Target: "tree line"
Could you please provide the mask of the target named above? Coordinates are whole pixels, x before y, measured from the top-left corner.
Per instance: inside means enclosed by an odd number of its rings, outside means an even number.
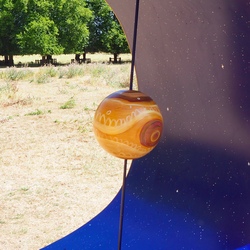
[[[0,0],[0,55],[4,56],[3,64],[7,66],[14,66],[14,55],[40,54],[44,60],[52,59],[52,55],[67,54],[76,54],[76,60],[81,53],[86,59],[86,53],[105,52],[110,53],[114,55],[114,62],[117,62],[117,58],[120,53],[128,53],[129,49],[126,38],[118,21],[108,4],[103,0]]]

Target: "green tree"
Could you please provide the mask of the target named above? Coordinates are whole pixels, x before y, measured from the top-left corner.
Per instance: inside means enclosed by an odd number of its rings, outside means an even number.
[[[52,60],[52,55],[64,53],[78,53],[84,51],[84,47],[88,39],[88,29],[87,24],[92,16],[91,11],[85,7],[86,2],[83,0],[0,0],[0,55],[4,55],[8,59],[12,58],[12,66],[13,64],[13,55],[20,54],[41,54],[44,61]]]
[[[93,18],[89,21],[88,25],[89,31],[89,39],[88,43],[86,47],[86,52],[99,52],[104,50],[104,44],[103,44],[105,33],[109,30],[110,26],[110,19],[109,19],[111,11],[110,7],[107,4],[104,0],[86,0],[87,5],[89,9],[93,12]]]
[[[80,53],[84,52],[85,45],[87,44],[89,36],[89,30],[87,24],[92,18],[92,11],[86,7],[86,0],[63,0],[58,7],[55,6],[57,10],[54,13],[53,19],[56,23],[59,30],[59,41],[61,45],[62,45],[64,49],[64,53]]]
[[[25,18],[25,0],[14,1],[10,0],[0,0],[0,55],[4,56],[4,64],[7,66],[13,66],[14,62],[13,59],[13,55],[15,55],[19,54],[19,48],[17,44],[16,35],[20,32],[21,26],[22,23]]]
[[[111,24],[109,29],[104,38],[104,40],[103,42],[105,46],[104,47],[104,52],[112,53],[114,57],[114,63],[117,63],[117,59],[120,53],[127,53],[130,51],[129,48],[126,37],[123,31],[121,26],[118,21],[118,20],[114,14],[111,14],[110,16]]]
[[[46,0],[33,0],[28,3],[29,15],[28,21],[24,28],[24,32],[21,32],[18,36],[20,46],[23,52],[27,53],[38,53],[46,57],[47,61],[51,59],[53,54],[70,53],[80,53],[84,51],[84,46],[87,42],[89,33],[88,31],[87,24],[92,15],[91,11],[85,7],[85,0],[54,0],[50,1]]]
[[[89,41],[86,47],[86,52],[100,52],[100,51],[114,54],[114,62],[117,63],[117,58],[120,53],[125,53],[129,52],[129,49],[126,37],[118,21],[113,12],[105,0],[86,0],[87,6],[92,10],[93,14],[93,19],[88,23],[89,29]]]
[[[25,10],[26,17],[23,21],[21,30],[16,36],[19,47],[22,54],[42,54],[42,62],[43,64],[51,62],[53,54],[60,54],[63,52],[63,48],[60,44],[58,40],[59,35],[58,28],[53,20],[52,15],[55,5],[55,1],[41,0],[30,0],[26,2],[26,12]]]
[[[63,52],[63,48],[58,42],[58,34],[59,36],[58,29],[54,22],[47,17],[36,15],[33,21],[31,20],[25,25],[24,30],[17,35],[18,43],[23,54],[36,54],[38,53],[42,55],[48,55],[59,54]]]

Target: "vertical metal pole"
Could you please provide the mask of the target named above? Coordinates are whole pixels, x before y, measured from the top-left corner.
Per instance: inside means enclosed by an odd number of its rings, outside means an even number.
[[[135,58],[136,52],[137,36],[138,25],[139,9],[139,5],[140,1],[138,0],[136,2],[135,12],[134,25],[133,43],[132,48],[132,60],[131,65],[130,82],[130,90],[134,89],[133,88],[133,78],[134,74]]]
[[[126,182],[127,166],[127,159],[125,159],[124,162],[123,179],[122,192],[121,196],[120,213],[119,231],[118,244],[118,250],[121,250],[122,240],[123,223],[124,211],[125,196]]]
[[[125,159],[124,162],[123,181],[121,198],[120,211],[119,231],[118,240],[118,250],[121,250],[122,244],[123,224],[125,196],[126,184],[127,164],[127,159]],[[133,79],[134,75],[135,59],[136,50],[137,34],[138,25],[139,7],[139,0],[136,0],[135,14],[134,23],[133,45],[132,48],[132,60],[131,64],[130,83],[130,90],[133,90]]]

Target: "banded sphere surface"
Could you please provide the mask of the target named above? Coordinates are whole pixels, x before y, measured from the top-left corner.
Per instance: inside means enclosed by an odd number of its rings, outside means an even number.
[[[119,158],[126,159],[134,159],[139,158],[149,153],[157,144],[159,142],[163,127],[163,119],[159,108],[155,102],[148,96],[139,91],[129,90],[122,90],[114,93],[105,98],[100,104],[96,110],[93,123],[93,127],[96,138],[100,145],[109,153]]]

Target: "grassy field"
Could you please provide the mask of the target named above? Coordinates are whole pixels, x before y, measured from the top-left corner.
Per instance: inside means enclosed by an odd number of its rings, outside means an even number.
[[[25,65],[30,64],[35,62],[35,60],[39,60],[41,59],[41,55],[26,55],[22,56],[14,56],[14,61],[15,65],[18,65],[18,63],[23,64]],[[98,63],[105,63],[109,62],[109,58],[114,56],[110,54],[100,53],[92,53],[94,54],[89,53],[86,57],[91,59],[91,62]],[[75,55],[73,54],[66,54],[64,55],[53,55],[53,59],[57,59],[58,64],[67,64],[71,63],[71,59],[75,59]],[[119,57],[121,57],[122,62],[127,62],[131,61],[131,54],[120,54]],[[0,56],[0,60],[3,60],[4,58]]]
[[[92,122],[95,111],[99,103],[108,95],[118,90],[128,88],[129,82],[130,64],[126,63],[117,65],[97,63],[78,65],[70,65],[57,67],[19,68],[5,68],[0,70],[0,168],[1,172],[0,179],[1,184],[0,203],[0,249],[38,249],[64,236],[84,224],[100,212],[113,198],[120,188],[122,181],[123,161],[108,154],[96,142],[92,129]]]

